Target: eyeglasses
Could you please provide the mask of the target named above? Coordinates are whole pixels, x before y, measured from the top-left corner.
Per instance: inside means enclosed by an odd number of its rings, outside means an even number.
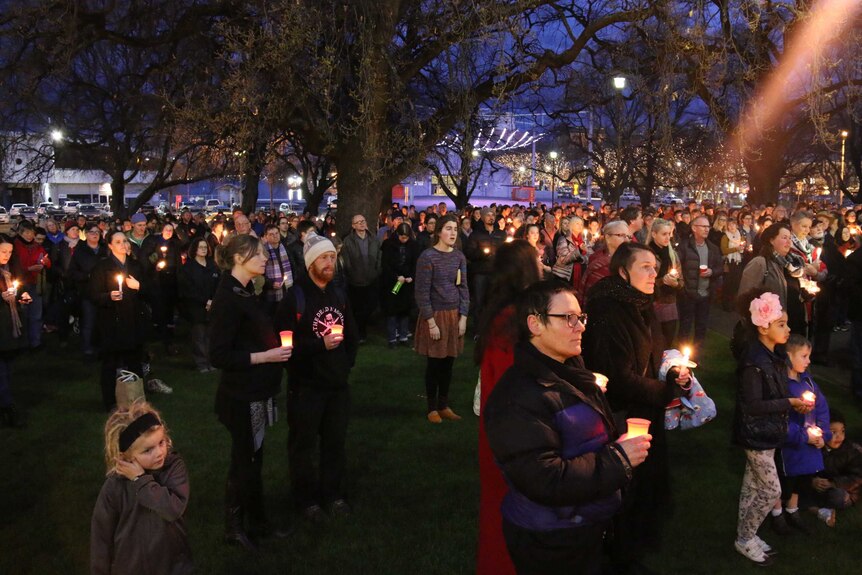
[[[359,220],[351,222],[354,224],[352,225],[354,225],[366,223],[366,220],[362,219],[364,220]]]
[[[573,328],[577,327],[577,322],[579,322],[586,327],[588,318],[588,314],[584,313],[580,314],[559,314],[543,313],[535,315],[543,315],[550,318],[565,318],[568,327]]]
[[[605,236],[622,237],[631,240],[632,236],[628,234],[618,233],[609,233],[604,235],[607,235]]]

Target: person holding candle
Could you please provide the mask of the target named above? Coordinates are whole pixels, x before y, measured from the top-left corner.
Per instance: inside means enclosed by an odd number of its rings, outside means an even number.
[[[470,287],[469,295],[474,323],[477,326],[482,313],[482,307],[487,297],[487,291],[492,279],[491,274],[493,258],[499,246],[505,242],[506,233],[495,225],[496,217],[496,210],[490,207],[481,208],[481,225],[475,225],[462,254],[467,257],[469,278],[463,278]],[[439,230],[431,246],[437,247],[439,235]],[[437,221],[437,231],[442,225],[442,219]]]
[[[726,223],[725,229],[720,239],[720,247],[724,260],[726,273],[721,296],[722,306],[725,311],[730,311],[734,310],[735,299],[738,295],[738,291],[743,269],[743,257],[748,245],[746,240],[739,229],[735,218],[729,218]]]
[[[227,477],[225,500],[225,542],[254,552],[257,548],[255,538],[283,534],[271,529],[266,517],[263,495],[262,474],[263,451],[266,427],[274,425],[277,415],[274,397],[281,391],[282,364],[291,358],[292,348],[282,346],[272,320],[254,294],[253,279],[265,273],[266,255],[259,239],[249,234],[230,236],[216,253],[217,263],[223,273],[211,305],[209,331],[209,355],[212,365],[221,370],[214,411],[231,436],[230,464]]]
[[[350,411],[349,377],[358,349],[358,330],[346,295],[342,289],[332,285],[336,266],[336,248],[330,239],[310,232],[304,241],[304,258],[308,273],[293,284],[276,311],[275,323],[278,331],[292,331],[294,355],[287,367],[288,379],[287,415],[289,428],[288,451],[291,484],[295,506],[304,518],[314,524],[325,520],[324,508],[333,516],[350,514],[343,483],[346,464],[346,442]]]
[[[153,321],[167,353],[174,356],[179,352],[173,343],[175,327],[174,317],[178,293],[178,283],[177,274],[181,264],[180,243],[174,234],[174,224],[165,221],[160,234],[149,235],[143,242],[141,250],[141,262],[149,266],[148,280],[152,283],[148,298],[152,308]]]
[[[97,322],[102,362],[100,379],[103,405],[109,412],[115,405],[116,370],[122,367],[144,377],[142,362],[144,345],[150,321],[141,297],[143,272],[142,266],[135,260],[127,255],[128,240],[123,232],[115,230],[107,235],[109,255],[95,264],[89,279],[89,297],[97,309]],[[117,275],[124,277],[122,293],[119,289]],[[166,388],[165,392],[169,393],[171,388]]]
[[[36,228],[30,220],[22,220],[18,226],[18,234],[14,241],[13,259],[12,268],[18,270],[16,275],[21,284],[21,290],[28,293],[33,303],[23,310],[28,319],[28,344],[31,349],[40,349],[42,345],[42,299],[40,291],[37,286],[43,270],[52,266],[51,261],[42,245],[36,242]]]
[[[208,243],[204,237],[199,236],[192,239],[189,247],[188,256],[178,275],[179,285],[180,314],[189,322],[192,347],[192,356],[199,373],[208,373],[215,370],[209,359],[208,315],[219,281],[220,273],[210,251]]]
[[[832,436],[822,451],[824,466],[824,470],[811,480],[810,497],[805,498],[803,504],[814,503],[818,508],[817,517],[831,528],[836,525],[836,510],[846,509],[856,504],[862,494],[862,446],[846,438],[846,422],[844,417],[838,410],[830,409],[830,423],[829,428]]]
[[[480,413],[501,376],[514,363],[514,350],[517,339],[516,303],[528,287],[541,279],[541,274],[536,257],[535,249],[526,241],[518,240],[500,247],[495,258],[490,298],[478,330],[479,336],[474,353],[474,360],[481,366]],[[490,448],[484,426],[484,420],[480,420],[479,437],[480,504],[477,575],[506,575],[514,573],[513,563],[506,552],[501,523],[500,505],[507,490],[505,481],[497,466]],[[532,230],[538,240],[538,227],[531,223]]]
[[[286,248],[282,244],[279,229],[275,224],[267,224],[263,231],[264,246],[267,251],[268,257],[266,267],[265,279],[261,296],[262,300],[270,315],[274,315],[279,303],[283,298],[285,292],[294,284],[294,274]]]
[[[720,248],[708,240],[710,225],[707,216],[698,216],[692,220],[691,228],[692,232],[691,237],[679,246],[680,270],[684,285],[678,301],[680,322],[679,329],[679,341],[692,343],[698,347],[702,346],[705,340],[710,315],[712,298],[719,285],[719,281],[724,272]]]
[[[14,248],[13,240],[4,234],[0,234],[0,288],[2,295],[2,302],[0,302],[0,426],[18,428],[25,426],[23,417],[14,400],[11,388],[11,363],[20,352],[28,347],[27,315],[24,306],[32,302],[28,293],[22,291],[18,280],[14,280],[10,263]]]
[[[684,285],[679,270],[679,257],[672,245],[673,229],[673,222],[659,218],[654,220],[651,229],[649,245],[658,260],[659,266],[657,283],[653,305],[657,319],[660,323],[665,343],[668,348],[676,348],[676,337],[679,321],[677,298]]]
[[[746,347],[739,363],[733,431],[733,442],[745,449],[746,465],[740,493],[735,550],[758,565],[770,565],[773,548],[757,536],[758,529],[781,496],[781,488],[775,461],[775,450],[781,446],[787,436],[789,411],[793,409],[802,414],[810,413],[814,406],[800,397],[791,396],[787,382],[786,356],[783,347],[790,335],[787,314],[783,309],[777,294],[755,289],[743,295],[739,300],[739,312],[747,316],[746,326],[751,344]]]
[[[653,438],[650,459],[635,472],[632,483],[627,491],[625,508],[616,522],[611,548],[611,556],[618,573],[641,568],[645,554],[660,547],[661,520],[667,516],[666,508],[670,503],[670,482],[667,451],[667,439],[663,424],[665,405],[691,390],[690,375],[687,367],[675,367],[667,371],[665,380],[659,378],[658,371],[665,348],[660,325],[655,315],[652,302],[657,280],[657,260],[652,250],[640,244],[624,243],[615,252],[609,266],[610,275],[596,284],[587,295],[586,311],[590,318],[590,324],[584,335],[583,356],[588,369],[606,375],[609,379],[607,397],[619,426],[626,418],[641,418],[651,421]]]
[[[785,345],[788,366],[787,373],[789,392],[791,396],[800,398],[814,406],[814,410],[805,414],[791,411],[789,415],[787,435],[779,453],[780,464],[779,475],[782,482],[782,499],[787,503],[784,507],[786,513],[782,513],[782,501],[778,502],[770,514],[773,525],[788,525],[806,533],[810,532],[798,512],[800,493],[808,495],[812,478],[824,468],[822,450],[831,437],[829,426],[829,408],[825,397],[809,373],[811,343],[802,336],[793,333]]]
[[[72,255],[67,276],[67,287],[74,292],[74,301],[79,302],[79,330],[81,338],[81,350],[85,360],[93,360],[96,356],[95,340],[94,336],[97,316],[97,305],[90,297],[89,284],[91,274],[97,263],[108,255],[107,247],[101,240],[100,233],[97,224],[88,224],[84,230],[85,236],[85,241],[78,244]]]
[[[561,219],[561,230],[555,247],[556,261],[552,269],[553,275],[572,285],[580,285],[583,269],[587,260],[583,234],[583,219],[576,216]]]
[[[581,356],[581,340],[588,317],[582,313],[572,287],[553,280],[534,283],[518,298],[516,321],[518,335],[513,364],[500,378],[484,405],[482,414],[490,448],[508,486],[501,508],[502,528],[509,555],[517,573],[544,574],[574,573],[596,575],[602,572],[602,552],[604,535],[622,504],[621,491],[647,457],[651,436],[628,438],[616,423],[594,374],[585,368]]]

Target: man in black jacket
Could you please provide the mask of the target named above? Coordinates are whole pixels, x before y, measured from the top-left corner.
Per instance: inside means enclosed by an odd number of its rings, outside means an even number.
[[[678,341],[693,344],[699,348],[704,341],[709,320],[711,298],[719,284],[719,280],[724,270],[720,248],[707,240],[710,230],[710,224],[707,216],[699,216],[691,222],[692,236],[678,247],[682,276],[684,283],[684,290],[678,301],[680,321]],[[693,328],[694,334],[693,341],[691,337]]]
[[[276,329],[293,331],[293,355],[287,367],[289,387],[287,405],[289,431],[288,448],[291,481],[295,503],[304,517],[313,522],[320,522],[324,519],[323,506],[333,515],[349,514],[350,508],[344,498],[342,482],[346,462],[345,448],[350,402],[348,378],[355,360],[358,341],[355,324],[346,296],[331,284],[335,272],[336,252],[331,240],[309,232],[304,241],[304,258],[308,273],[297,281],[281,301],[276,316]],[[319,465],[319,478],[313,462],[319,439],[320,444]]]
[[[492,275],[492,263],[498,247],[506,241],[506,233],[495,224],[496,218],[496,212],[493,208],[487,207],[481,210],[481,225],[476,226],[469,237],[467,244],[464,248],[464,253],[468,261],[468,285],[470,289],[471,312],[474,319],[474,325],[478,325],[487,291],[490,286]]]
[[[603,535],[621,504],[621,489],[630,482],[633,467],[640,465],[647,456],[650,436],[619,436],[608,404],[594,374],[584,368],[581,358],[581,339],[587,319],[581,310],[571,286],[545,281],[529,287],[518,306],[519,342],[512,367],[506,371],[492,392],[484,409],[485,425],[491,449],[510,487],[502,503],[503,530],[509,552],[518,573],[543,574],[573,573],[596,574],[601,572]]]

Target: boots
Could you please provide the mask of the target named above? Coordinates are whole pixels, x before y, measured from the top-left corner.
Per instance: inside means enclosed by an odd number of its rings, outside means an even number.
[[[240,547],[249,552],[257,552],[257,547],[253,541],[247,535],[244,528],[244,510],[241,504],[239,490],[234,482],[229,479],[226,486],[225,505],[225,530],[224,539],[225,543]]]

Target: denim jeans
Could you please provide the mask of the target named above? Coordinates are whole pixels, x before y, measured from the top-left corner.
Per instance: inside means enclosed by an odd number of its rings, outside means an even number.
[[[393,343],[399,340],[402,341],[407,341],[409,330],[408,326],[409,322],[409,315],[401,315],[399,316],[387,316],[386,319],[387,335],[389,343]]]

